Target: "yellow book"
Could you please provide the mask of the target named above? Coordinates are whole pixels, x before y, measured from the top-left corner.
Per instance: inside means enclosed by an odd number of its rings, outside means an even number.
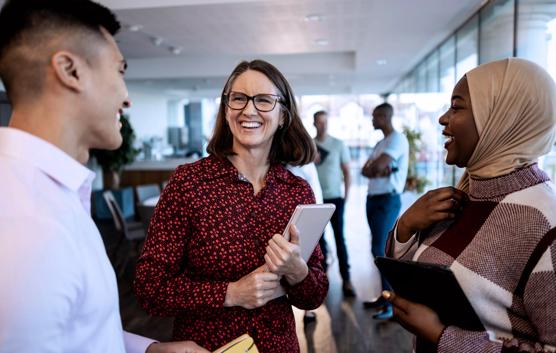
[[[213,353],[259,353],[259,352],[254,342],[253,338],[246,333],[214,351]]]

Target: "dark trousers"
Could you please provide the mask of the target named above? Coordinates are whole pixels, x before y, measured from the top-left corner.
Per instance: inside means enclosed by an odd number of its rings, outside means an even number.
[[[350,279],[348,256],[344,234],[344,212],[345,200],[342,198],[335,198],[333,199],[323,199],[324,203],[331,203],[335,205],[336,209],[330,221],[333,229],[340,272],[343,281],[349,281]],[[325,263],[326,261],[326,254],[327,246],[324,237],[322,237],[320,243],[321,249],[325,257]]]
[[[367,219],[371,232],[372,239],[371,250],[374,257],[380,256],[384,256],[388,233],[392,228],[399,213],[401,208],[401,198],[399,194],[393,193],[380,195],[367,196],[366,209]],[[391,288],[385,279],[381,274],[381,278],[383,290],[388,290]]]

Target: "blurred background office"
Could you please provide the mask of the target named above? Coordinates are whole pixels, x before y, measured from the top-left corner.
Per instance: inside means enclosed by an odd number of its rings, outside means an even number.
[[[100,0],[103,4],[114,10],[124,25],[117,39],[129,65],[126,79],[133,105],[127,112],[133,138],[123,157],[110,155],[110,169],[98,161],[90,166],[108,174],[113,170],[120,176],[119,185],[107,184],[99,176],[95,184],[99,204],[106,199],[105,188],[114,193],[119,209],[98,206],[95,217],[100,224],[105,221],[105,240],[119,270],[123,317],[128,330],[150,334],[152,330],[163,340],[171,324],[162,319],[153,319],[138,310],[129,288],[134,261],[128,261],[129,253],[136,254],[137,240],[142,240],[150,212],[167,180],[177,165],[193,161],[206,154],[205,148],[211,133],[226,74],[240,61],[261,58],[274,64],[284,73],[295,91],[305,127],[314,136],[313,113],[322,109],[329,113],[329,133],[345,142],[350,151],[353,180],[346,210],[346,234],[357,298],[343,298],[338,270],[329,271],[331,287],[326,305],[317,314],[317,322],[305,327],[300,319],[298,331],[302,350],[313,352],[410,352],[410,337],[394,323],[376,323],[360,303],[379,294],[379,279],[370,257],[369,233],[364,214],[366,183],[359,170],[383,134],[373,129],[370,113],[372,108],[386,100],[394,106],[393,127],[405,132],[410,143],[410,171],[402,210],[421,192],[443,185],[455,185],[462,171],[444,164],[443,138],[438,118],[448,106],[453,85],[465,72],[482,63],[510,56],[526,58],[544,66],[556,80],[556,0],[175,0]],[[539,163],[554,181],[556,177],[556,148]],[[4,93],[0,91],[0,127],[8,123],[10,108]],[[114,213],[120,212],[123,220],[118,231]]]

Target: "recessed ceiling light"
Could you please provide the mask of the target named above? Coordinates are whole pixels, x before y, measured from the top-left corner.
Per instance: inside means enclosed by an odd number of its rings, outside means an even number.
[[[318,14],[308,14],[310,15],[305,16],[304,20],[307,22],[320,22],[326,19],[326,17],[322,15]]]
[[[152,43],[156,46],[160,46],[164,41],[164,39],[160,37],[152,37],[151,39]]]
[[[183,49],[184,48],[179,47],[175,47],[171,46],[173,47],[169,47],[169,49],[174,55],[178,55],[182,53]]]
[[[135,25],[126,25],[127,30],[132,32],[136,32],[140,31],[143,27],[142,25],[137,24]]]
[[[317,39],[313,42],[317,45],[320,46],[327,46],[329,43],[330,42],[326,39]]]
[[[382,65],[386,65],[387,64],[387,60],[385,59],[378,59],[380,60],[376,60],[376,64],[382,66]]]

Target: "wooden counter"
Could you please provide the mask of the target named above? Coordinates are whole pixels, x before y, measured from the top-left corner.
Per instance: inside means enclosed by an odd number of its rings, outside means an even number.
[[[148,184],[162,184],[163,182],[168,180],[178,166],[196,161],[198,158],[180,158],[178,159],[169,159],[157,161],[155,160],[151,160],[137,161],[132,164],[125,167],[122,175],[121,186],[134,186]]]

